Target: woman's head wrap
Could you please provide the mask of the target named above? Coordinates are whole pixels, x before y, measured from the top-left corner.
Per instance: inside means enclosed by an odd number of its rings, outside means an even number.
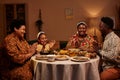
[[[77,23],[77,29],[80,25],[84,25],[87,26],[87,24],[86,23],[82,21],[82,22]]]
[[[42,31],[40,31],[37,35],[37,39],[38,39],[40,35],[46,33]]]

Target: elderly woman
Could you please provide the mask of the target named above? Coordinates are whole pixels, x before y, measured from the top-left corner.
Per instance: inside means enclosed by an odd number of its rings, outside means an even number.
[[[29,45],[25,39],[24,40],[25,28],[26,27],[23,21],[19,20],[13,20],[13,21],[10,26],[11,34],[10,33],[7,37],[6,35],[3,45],[4,52],[1,54],[0,63],[0,70],[1,80],[32,80],[32,71],[30,61],[31,56],[35,54],[36,45],[29,46]]]
[[[46,32],[40,31],[37,36],[38,42],[33,44],[37,44],[36,52],[37,50],[37,52],[46,51],[50,51],[50,49],[52,49],[56,42],[55,40],[48,41],[47,37],[45,33]]]
[[[86,33],[87,29],[87,24],[84,22],[79,22],[77,25],[77,33],[73,35],[71,39],[69,41],[66,47],[69,48],[79,48],[80,50],[84,50],[89,52],[93,52],[94,50],[92,42],[93,43],[94,42],[94,38]]]

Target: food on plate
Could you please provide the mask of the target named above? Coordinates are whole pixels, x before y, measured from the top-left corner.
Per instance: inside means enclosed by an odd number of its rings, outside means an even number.
[[[84,57],[76,57],[73,59],[82,60],[88,60],[88,58]]]
[[[76,48],[72,48],[68,49],[69,54],[68,52],[68,54],[70,57],[77,56],[79,53],[80,49]]]
[[[79,56],[82,56],[90,58],[95,58],[97,54],[95,52],[93,53],[85,51],[79,51]]]
[[[75,48],[72,48],[68,49],[64,49],[66,50],[62,49],[57,53],[60,55],[67,55],[71,57],[78,56],[82,56],[90,58],[95,58],[96,57],[96,53],[92,53],[85,51],[80,51],[80,49]]]
[[[87,52],[88,53],[87,51],[79,51],[79,55],[81,56],[85,56]]]
[[[59,54],[63,55],[68,54],[68,50],[64,50],[62,48],[59,52]]]
[[[87,61],[91,59],[87,57],[76,56],[71,59],[73,61]]]
[[[79,52],[81,50],[77,48],[69,48],[71,49],[67,49],[71,52]]]
[[[37,58],[35,59],[39,60],[43,60],[47,59],[47,55],[39,55],[35,57]]]
[[[78,52],[69,52],[69,54],[67,54],[71,57],[77,56],[78,54]]]
[[[90,58],[95,58],[96,57],[96,53],[87,53],[83,56]]]
[[[91,58],[91,53],[87,53],[83,56],[90,58]]]
[[[68,58],[64,55],[59,55],[57,56],[55,57],[57,58]]]
[[[68,56],[66,55],[57,55],[56,58],[58,60],[64,60],[68,59]]]

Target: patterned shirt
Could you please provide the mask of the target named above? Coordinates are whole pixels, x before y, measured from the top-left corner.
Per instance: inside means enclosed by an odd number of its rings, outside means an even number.
[[[11,34],[5,38],[5,43],[4,44],[7,51],[7,55],[9,56],[11,61],[15,63],[21,64],[25,62],[25,59],[26,61],[29,57],[26,55],[29,54],[29,51],[28,51],[30,47],[26,40],[22,39],[20,40],[15,34]]]
[[[5,38],[3,46],[4,51],[1,55],[2,57],[0,59],[0,72],[2,76],[2,80],[19,80],[17,79],[22,80],[32,80],[32,71],[30,67],[31,67],[30,61],[30,57],[34,54],[29,51],[30,47],[26,40],[24,39],[20,39],[13,33],[11,34],[10,34]]]
[[[44,46],[40,44],[37,45],[36,51],[39,52],[43,50],[44,51],[48,51],[54,46],[50,46],[50,44],[48,43]]]
[[[101,49],[100,53],[102,56],[103,60],[106,60],[103,62],[103,66],[104,70],[106,68],[114,67],[116,65],[113,63],[109,63],[111,62],[107,61],[108,59],[112,60],[116,60],[119,55],[120,57],[120,38],[113,32],[109,32],[111,33],[107,34],[104,41],[102,51]]]
[[[90,35],[86,35],[86,37],[82,38],[79,37],[78,34],[74,34],[76,35],[73,35],[69,42],[68,41],[67,48],[80,48],[81,50],[81,48],[85,50],[89,49],[93,49],[93,44],[92,44],[94,40],[95,39],[91,36]]]

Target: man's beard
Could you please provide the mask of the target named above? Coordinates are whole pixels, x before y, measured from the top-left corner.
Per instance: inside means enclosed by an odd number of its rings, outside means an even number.
[[[107,33],[103,30],[99,30],[101,31],[102,38],[103,36],[103,41],[104,41],[106,34]]]

